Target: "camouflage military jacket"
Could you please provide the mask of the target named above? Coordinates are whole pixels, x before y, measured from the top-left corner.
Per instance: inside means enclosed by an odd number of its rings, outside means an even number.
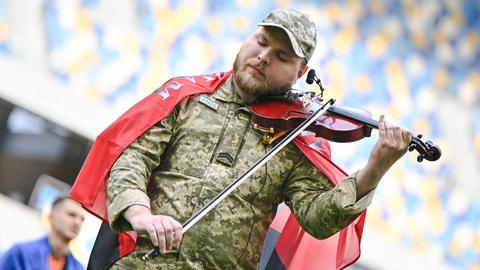
[[[262,143],[260,134],[251,127],[249,108],[234,91],[232,79],[228,79],[213,95],[201,95],[187,99],[178,104],[172,114],[160,121],[127,147],[112,168],[107,185],[107,203],[109,220],[113,231],[132,230],[122,215],[124,210],[134,204],[148,206],[154,214],[169,215],[182,223],[246,170],[272,147]],[[139,235],[135,252],[121,259],[115,267],[134,269],[256,269],[260,258],[264,239],[279,203],[283,201],[289,206],[299,222],[306,231],[317,238],[325,238],[335,233],[352,221],[370,204],[373,191],[356,202],[355,183],[355,174],[334,187],[326,177],[312,165],[293,143],[283,149],[202,219],[184,234],[179,252],[155,257],[144,263],[140,257],[154,247],[148,237]]]

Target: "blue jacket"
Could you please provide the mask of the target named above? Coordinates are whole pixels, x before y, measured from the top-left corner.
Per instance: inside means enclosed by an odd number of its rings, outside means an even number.
[[[6,252],[0,259],[0,269],[17,270],[49,270],[48,257],[51,253],[52,249],[48,240],[48,236],[41,239],[29,242],[14,245],[11,249]],[[68,253],[65,264],[64,270],[81,270],[85,268],[73,257],[71,253]]]

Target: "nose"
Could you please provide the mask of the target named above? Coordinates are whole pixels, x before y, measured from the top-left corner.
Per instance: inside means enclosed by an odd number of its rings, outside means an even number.
[[[270,63],[271,51],[273,51],[269,48],[264,48],[259,52],[257,57],[259,61],[260,61],[262,65],[268,65]]]

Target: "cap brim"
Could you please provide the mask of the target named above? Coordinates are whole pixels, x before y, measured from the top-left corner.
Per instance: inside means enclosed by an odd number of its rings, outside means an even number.
[[[259,26],[269,26],[281,28],[283,30],[284,30],[289,38],[291,44],[294,51],[297,56],[302,58],[306,58],[306,57],[297,41],[295,37],[291,31],[283,26],[279,24],[266,22],[262,22],[257,25]]]

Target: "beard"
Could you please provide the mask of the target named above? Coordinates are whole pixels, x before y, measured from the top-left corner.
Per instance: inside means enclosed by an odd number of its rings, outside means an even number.
[[[251,59],[244,62],[246,63],[241,63],[238,53],[233,66],[234,75],[233,73],[233,78],[238,88],[239,88],[246,94],[253,97],[258,97],[272,95],[277,95],[282,94],[286,92],[291,89],[292,83],[287,83],[283,85],[275,85],[269,82],[270,81],[270,77],[268,73],[264,67],[261,62]],[[261,71],[265,75],[260,78],[253,76],[247,69],[249,66],[257,69]]]

